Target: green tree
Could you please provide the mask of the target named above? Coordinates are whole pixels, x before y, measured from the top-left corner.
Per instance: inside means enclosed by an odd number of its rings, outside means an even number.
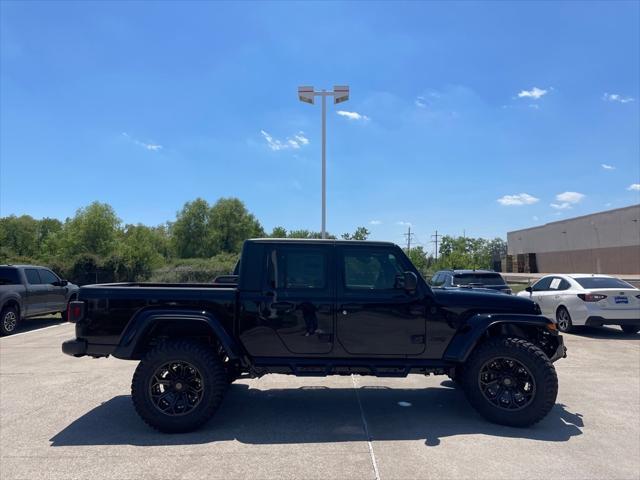
[[[264,237],[265,233],[261,225],[254,215],[248,212],[243,202],[236,198],[221,198],[211,207],[210,214],[210,244],[213,252],[212,254],[223,252],[235,253],[240,251],[242,244],[246,239],[254,237]]]
[[[201,258],[211,256],[209,244],[210,220],[210,207],[207,201],[201,198],[198,198],[191,202],[187,202],[182,209],[177,215],[176,221],[171,225],[171,235],[176,254],[181,258]]]
[[[405,249],[405,252],[413,264],[421,273],[425,274],[431,265],[433,261],[432,257],[427,254],[422,246],[418,246],[409,250]]]
[[[38,242],[39,222],[29,215],[23,215],[19,217],[12,215],[12,216],[0,218],[0,247],[2,250],[2,254],[8,257],[31,257],[37,255],[38,251]]]
[[[287,238],[287,231],[284,227],[280,226],[275,226],[277,227],[274,227],[271,234],[270,235],[271,238]]]
[[[357,227],[354,233],[353,234],[345,233],[341,235],[342,239],[349,240],[367,240],[368,236],[370,235],[370,231],[365,227],[360,226],[362,227]]]
[[[74,217],[66,222],[60,231],[53,236],[51,245],[55,253],[70,256],[87,253],[102,256],[107,256],[115,251],[117,239],[121,222],[110,205],[96,201],[85,207],[78,209]]]

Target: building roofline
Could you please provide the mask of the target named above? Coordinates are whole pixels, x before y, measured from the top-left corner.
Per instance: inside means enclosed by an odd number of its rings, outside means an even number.
[[[529,231],[537,229],[544,228],[551,225],[563,223],[603,214],[607,214],[620,211],[627,210],[635,208],[640,208],[640,204],[635,204],[627,206],[604,211],[596,212],[575,217],[568,218],[551,222],[536,226],[524,228],[507,232],[507,235],[525,231]]]

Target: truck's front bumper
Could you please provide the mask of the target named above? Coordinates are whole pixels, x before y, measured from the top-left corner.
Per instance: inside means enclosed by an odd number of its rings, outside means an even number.
[[[561,358],[566,358],[567,354],[566,355],[567,350],[565,346],[564,345],[563,337],[559,334],[557,338],[558,342],[558,345],[554,354],[550,357],[550,361],[553,363]]]
[[[79,357],[83,356],[87,354],[87,344],[86,340],[76,339],[70,339],[62,343],[62,352],[70,356]]]

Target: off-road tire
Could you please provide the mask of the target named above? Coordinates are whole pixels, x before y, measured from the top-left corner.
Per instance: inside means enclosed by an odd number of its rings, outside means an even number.
[[[624,333],[629,334],[634,334],[640,332],[640,326],[632,325],[622,325],[621,328]]]
[[[542,350],[533,344],[521,338],[498,337],[490,339],[478,345],[467,360],[463,373],[462,384],[469,402],[480,414],[491,422],[514,427],[525,427],[535,424],[546,416],[555,404],[558,390],[558,384],[557,375],[554,367]],[[525,367],[533,377],[535,388],[533,396],[529,404],[518,410],[507,410],[492,404],[485,396],[480,387],[479,377],[481,368],[492,360],[498,358],[505,358],[514,359]]]
[[[573,332],[574,328],[571,317],[568,311],[565,306],[560,306],[556,312],[556,318],[558,330],[563,333],[568,333]]]
[[[16,332],[17,327],[20,321],[20,316],[18,311],[16,307],[12,306],[7,306],[0,312],[0,336],[6,336],[11,335]]]
[[[221,404],[228,385],[227,380],[227,374],[220,360],[215,354],[214,350],[203,344],[194,341],[184,340],[177,340],[162,343],[147,354],[137,367],[133,377],[131,388],[131,395],[135,409],[142,419],[150,426],[162,432],[169,433],[176,433],[193,431],[201,426],[211,418]],[[153,402],[151,392],[151,384],[156,371],[164,365],[173,362],[185,362],[196,368],[202,380],[202,394],[198,404],[190,412],[179,415],[171,415],[164,413]]]

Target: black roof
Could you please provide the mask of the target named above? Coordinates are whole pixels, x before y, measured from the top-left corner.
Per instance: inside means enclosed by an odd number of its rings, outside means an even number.
[[[282,243],[305,244],[325,244],[356,245],[379,246],[397,246],[392,242],[361,240],[324,239],[308,239],[286,238],[258,238],[246,240],[247,242],[260,243]]]
[[[446,272],[456,274],[478,273],[499,273],[492,270],[478,269],[472,270],[474,269],[459,269],[455,270],[449,269],[445,269],[447,270],[441,270],[435,273]]]

